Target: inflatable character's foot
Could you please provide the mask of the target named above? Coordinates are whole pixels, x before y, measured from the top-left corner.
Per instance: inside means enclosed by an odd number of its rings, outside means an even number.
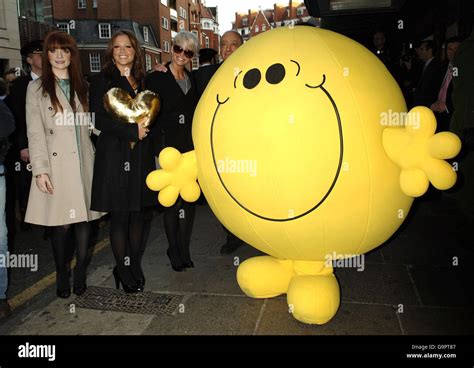
[[[246,295],[255,298],[271,298],[287,292],[290,281],[293,275],[292,261],[288,260],[282,260],[269,256],[262,256],[249,259],[245,261],[238,267],[237,274],[237,280],[239,285]]]
[[[326,323],[334,317],[340,305],[340,294],[338,282],[333,273],[332,267],[325,267],[324,262],[310,262],[294,261],[294,269],[296,274],[291,280],[287,294],[287,299],[290,311],[296,319],[302,322],[310,324],[322,324]]]

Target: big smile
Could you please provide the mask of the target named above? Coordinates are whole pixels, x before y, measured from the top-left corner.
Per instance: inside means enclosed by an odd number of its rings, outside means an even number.
[[[210,132],[210,142],[212,155],[215,171],[223,187],[232,200],[248,213],[264,220],[280,222],[292,221],[305,216],[311,213],[320,207],[331,194],[335,186],[341,171],[344,148],[342,124],[337,106],[330,93],[324,87],[326,78],[323,74],[322,82],[311,85],[306,83],[304,87],[314,91],[318,90],[322,91],[324,95],[328,100],[334,111],[335,117],[337,121],[337,132],[339,141],[338,154],[338,158],[334,165],[335,171],[327,181],[328,185],[324,191],[318,194],[317,198],[308,199],[309,203],[305,209],[293,214],[292,216],[272,216],[264,214],[262,210],[259,211],[252,209],[250,204],[243,204],[244,200],[241,199],[237,190],[231,190],[226,182],[225,178],[221,173],[218,167],[218,159],[222,158],[222,147],[220,147],[220,156],[217,158],[216,147],[215,132],[216,124],[218,121],[219,111],[230,101],[230,97],[222,97],[217,94],[216,98],[217,106],[213,115]]]

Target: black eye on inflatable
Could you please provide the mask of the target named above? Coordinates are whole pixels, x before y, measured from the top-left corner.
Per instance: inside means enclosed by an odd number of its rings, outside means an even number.
[[[278,63],[272,65],[267,69],[266,74],[266,79],[268,83],[273,84],[277,84],[281,82],[284,79],[285,75],[285,69],[283,65]]]
[[[261,74],[257,67],[246,72],[244,76],[243,83],[244,87],[248,89],[252,89],[256,87],[259,83],[261,79]]]

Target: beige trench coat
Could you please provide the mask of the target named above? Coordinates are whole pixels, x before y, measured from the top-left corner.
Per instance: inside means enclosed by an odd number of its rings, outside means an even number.
[[[84,117],[84,114],[73,115],[71,106],[59,86],[56,86],[56,93],[64,111],[55,113],[49,95],[43,94],[41,80],[38,79],[28,85],[26,103],[26,119],[30,158],[33,176],[25,218],[25,222],[47,226],[57,226],[98,219],[105,214],[90,210],[90,203],[95,150],[90,138],[90,131],[87,119],[80,119],[80,144],[82,152],[82,162],[79,154],[74,123],[74,116]],[[52,194],[47,194],[40,191],[36,184],[36,175],[45,173],[49,175],[54,189]],[[75,101],[78,113],[84,113],[83,108],[76,94]]]

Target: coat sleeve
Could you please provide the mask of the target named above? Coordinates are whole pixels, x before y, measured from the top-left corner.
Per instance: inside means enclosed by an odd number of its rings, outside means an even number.
[[[112,118],[105,109],[103,103],[103,98],[107,91],[107,87],[105,81],[98,78],[93,78],[90,83],[89,96],[89,107],[91,112],[95,114],[95,127],[103,134],[112,135],[130,142],[138,142],[138,124],[130,124],[118,121]]]
[[[176,128],[183,117],[180,116],[181,114],[169,108],[171,97],[169,94],[169,88],[166,87],[168,83],[165,77],[164,73],[156,71],[147,76],[145,84],[146,89],[156,93],[160,96],[161,106],[161,110],[156,119],[155,124],[159,125],[161,129],[166,130],[172,128]]]
[[[30,161],[32,166],[32,173],[34,176],[42,174],[47,174],[51,177],[51,169],[46,140],[44,123],[42,117],[37,91],[34,90],[38,88],[36,84],[30,83],[27,90],[26,101],[26,117],[27,133],[29,144]]]
[[[19,150],[22,150],[28,148],[28,143],[26,127],[25,104],[26,92],[28,85],[28,81],[20,80],[16,83],[13,83],[10,95],[9,95],[11,102],[11,109],[16,121],[16,143]]]
[[[14,118],[10,110],[6,104],[2,101],[0,103],[0,138],[7,138],[15,129],[15,123]]]

